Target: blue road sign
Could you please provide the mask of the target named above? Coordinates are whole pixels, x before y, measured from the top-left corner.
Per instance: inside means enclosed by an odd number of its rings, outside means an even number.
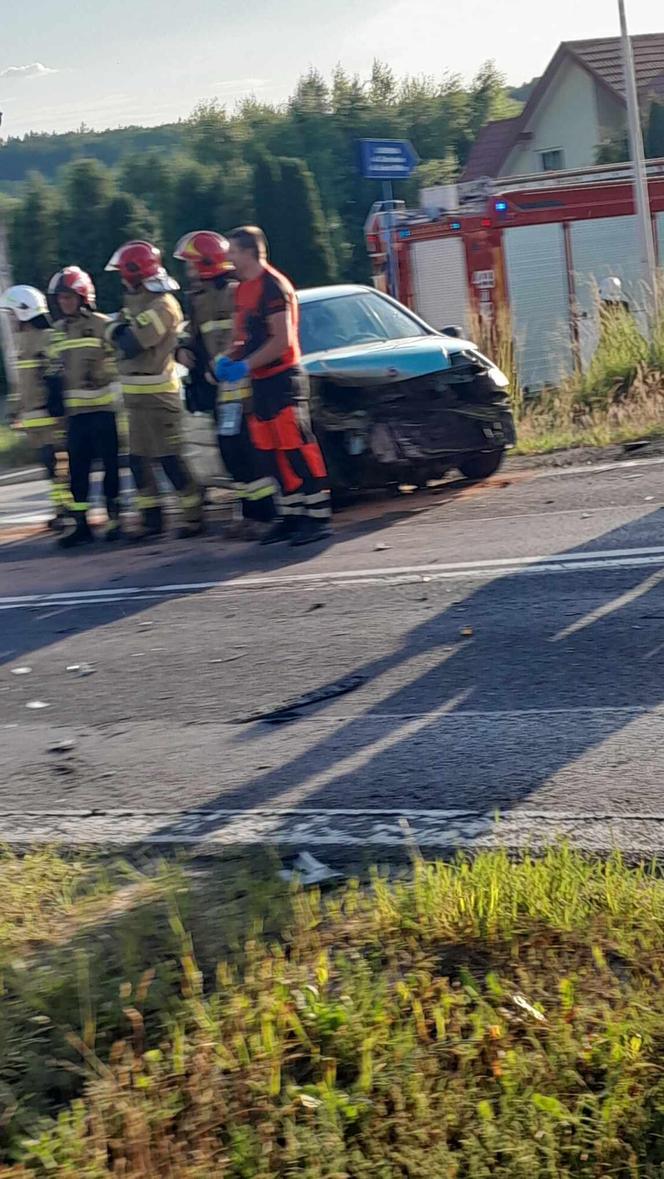
[[[371,139],[363,139],[359,141],[360,151],[360,168],[363,178],[384,181],[406,179],[410,177],[419,162],[419,158],[411,143],[405,140]]]

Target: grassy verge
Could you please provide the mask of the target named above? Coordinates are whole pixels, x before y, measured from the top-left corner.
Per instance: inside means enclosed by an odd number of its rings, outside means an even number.
[[[4,425],[0,424],[0,471],[9,471],[34,463],[34,453],[31,449],[25,437],[19,431],[13,430]]]
[[[544,454],[556,450],[578,447],[596,447],[664,436],[664,317],[655,324],[649,342],[643,337],[633,316],[619,308],[602,314],[598,306],[599,333],[596,350],[585,369],[562,379],[558,388],[540,393],[531,400],[526,399],[520,386],[513,329],[508,308],[498,308],[495,319],[489,324],[476,317],[471,324],[471,335],[509,378],[512,407],[517,425],[518,443],[515,453],[525,455]]]
[[[306,1177],[310,1179],[462,1179],[588,1176],[660,1179],[664,1165],[664,884],[653,871],[628,869],[618,857],[597,864],[563,847],[515,864],[498,852],[453,864],[416,862],[411,872],[393,884],[376,875],[368,888],[352,884],[327,895],[283,890],[270,865],[218,866],[205,875],[172,865],[146,865],[142,871],[41,852],[20,861],[7,854],[0,864],[0,958],[4,993],[0,1016],[3,1176],[171,1176],[178,1179]]]
[[[518,443],[514,453],[525,455],[544,454],[557,450],[580,447],[599,447],[644,439],[654,439],[664,436],[664,379],[660,387],[641,392],[635,390],[625,399],[606,406],[581,409],[573,398],[564,392],[543,396],[524,410],[517,424]]]

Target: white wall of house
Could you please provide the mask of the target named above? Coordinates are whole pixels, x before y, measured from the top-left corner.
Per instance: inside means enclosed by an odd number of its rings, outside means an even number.
[[[564,61],[525,129],[533,138],[516,145],[501,171],[502,176],[543,172],[542,153],[558,150],[563,152],[563,167],[569,170],[594,164],[597,146],[603,137],[599,124],[597,95],[595,82],[589,73],[572,61]]]
[[[596,90],[599,136],[599,142],[609,139],[626,130],[626,109],[608,90],[601,86],[597,86]]]

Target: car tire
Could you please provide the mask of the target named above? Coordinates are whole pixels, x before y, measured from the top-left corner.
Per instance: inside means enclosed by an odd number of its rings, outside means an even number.
[[[502,448],[486,452],[480,452],[466,456],[458,462],[458,469],[469,481],[480,481],[488,478],[499,469],[503,461],[505,452]]]

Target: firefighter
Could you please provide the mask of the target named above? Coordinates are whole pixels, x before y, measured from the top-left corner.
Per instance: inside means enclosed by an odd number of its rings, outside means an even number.
[[[629,302],[624,291],[621,279],[616,276],[608,276],[601,281],[598,287],[601,311],[611,314],[617,307],[629,313],[630,309]]]
[[[260,542],[268,544],[286,541],[295,546],[312,543],[330,536],[330,497],[324,460],[311,427],[309,408],[309,388],[307,375],[301,364],[298,302],[293,286],[287,278],[268,264],[266,239],[257,227],[243,227],[229,233],[229,258],[240,280],[235,292],[234,343],[229,353],[216,357],[212,367],[216,380],[234,383],[251,378],[253,406],[248,422],[250,434],[255,447],[264,453],[281,488],[281,517]]]
[[[137,540],[158,536],[163,532],[163,516],[154,463],[158,462],[179,496],[183,521],[177,536],[188,537],[200,534],[204,528],[202,495],[182,454],[182,411],[179,380],[174,356],[183,322],[180,306],[172,292],[180,288],[163,267],[160,251],[153,244],[143,241],[131,241],[119,247],[105,269],[119,272],[125,289],[124,308],[108,330],[108,336],[116,350],[123,393],[129,417],[130,465],[138,493],[137,502],[142,514],[142,530],[136,536]]]
[[[53,340],[45,296],[33,286],[18,285],[8,288],[0,297],[0,309],[7,311],[12,315],[17,326],[16,338],[17,346],[18,394],[10,399],[8,409],[10,422],[19,424],[46,470],[51,486],[52,518],[47,522],[50,530],[61,533],[65,527],[70,498],[68,487],[61,381],[58,374],[53,373],[49,355]]]
[[[119,467],[117,421],[117,396],[113,383],[116,375],[113,349],[105,338],[110,318],[96,311],[96,292],[91,277],[77,266],[68,266],[54,274],[48,286],[49,299],[56,303],[61,317],[54,325],[51,355],[58,370],[62,372],[72,502],[70,506],[75,527],[58,542],[63,549],[70,549],[91,543],[95,538],[88,521],[90,477],[93,464],[100,459],[104,473],[103,485],[108,519],[105,537],[110,543],[120,538]]]
[[[185,262],[190,283],[188,293],[188,329],[183,336],[175,359],[190,370],[187,388],[187,406],[190,412],[214,412],[221,458],[233,481],[233,485],[241,505],[242,518],[233,524],[226,534],[238,539],[250,540],[261,539],[276,515],[273,495],[275,488],[272,478],[261,471],[261,452],[254,449],[246,422],[251,408],[251,385],[248,379],[241,384],[216,386],[210,383],[209,364],[215,356],[232,346],[234,271],[228,260],[228,241],[213,231],[195,231],[184,236],[176,246],[174,256]]]

